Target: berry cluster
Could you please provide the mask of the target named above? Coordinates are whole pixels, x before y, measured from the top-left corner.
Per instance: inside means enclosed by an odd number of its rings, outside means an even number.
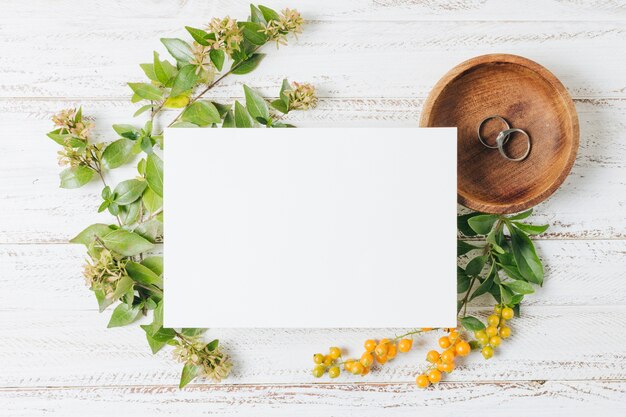
[[[416,381],[418,387],[425,388],[432,384],[437,384],[442,379],[442,372],[451,373],[455,367],[455,358],[458,356],[467,356],[471,351],[471,347],[469,343],[462,338],[459,332],[455,329],[449,329],[448,335],[441,337],[438,341],[439,346],[443,351],[432,350],[427,353],[426,360],[431,363],[426,372],[417,376]]]
[[[340,370],[339,366],[343,365],[344,370],[355,375],[359,375],[363,376],[368,374],[372,366],[376,363],[382,365],[395,358],[398,352],[405,353],[410,351],[413,345],[413,340],[407,337],[416,334],[431,330],[433,329],[419,329],[391,339],[384,338],[379,341],[372,339],[365,340],[364,347],[365,350],[359,359],[347,359],[342,362],[337,362],[341,356],[341,350],[336,347],[331,347],[327,356],[320,353],[313,355],[313,360],[316,365],[312,372],[315,377],[322,377],[327,371],[331,378],[335,378],[340,375]]]
[[[487,319],[488,326],[483,330],[476,331],[474,334],[478,342],[482,347],[481,353],[485,359],[490,359],[494,353],[494,349],[500,345],[503,339],[510,337],[511,333],[511,329],[506,325],[508,320],[512,319],[514,316],[514,310],[509,307],[504,307],[500,305],[496,305],[494,308],[494,314],[490,315]]]
[[[331,379],[340,376],[340,369],[337,362],[341,356],[341,352],[340,348],[336,347],[331,347],[328,354],[324,355],[320,353],[313,354],[313,360],[316,365],[313,369],[312,374],[317,378],[322,377],[327,371]]]

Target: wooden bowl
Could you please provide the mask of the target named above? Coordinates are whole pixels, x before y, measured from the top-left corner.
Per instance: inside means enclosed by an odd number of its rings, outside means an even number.
[[[577,114],[573,103],[566,89],[556,77],[541,65],[520,56],[501,54],[492,54],[473,58],[460,64],[447,73],[434,87],[425,103],[420,122],[421,127],[458,127],[458,180],[457,191],[459,203],[476,211],[492,213],[515,213],[529,208],[548,198],[562,183],[568,174],[575,160],[579,142],[579,127]],[[477,127],[484,118],[491,115],[499,115],[506,119],[512,128],[521,128],[530,135],[532,146],[529,156],[521,162],[514,162],[504,159],[497,150],[484,147],[477,138]],[[511,137],[506,149],[510,156],[521,156],[527,148],[523,137]],[[493,120],[483,127],[482,133],[493,144],[495,136],[503,127]]]

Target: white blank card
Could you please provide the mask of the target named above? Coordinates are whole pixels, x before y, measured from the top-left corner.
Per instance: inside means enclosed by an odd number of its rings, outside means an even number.
[[[164,159],[165,267],[164,322],[166,327],[456,327],[456,129],[166,129]]]

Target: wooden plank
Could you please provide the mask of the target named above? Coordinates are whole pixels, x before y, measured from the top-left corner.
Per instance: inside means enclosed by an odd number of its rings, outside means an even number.
[[[525,56],[540,63],[553,71],[576,98],[626,98],[626,84],[622,71],[626,53],[616,46],[626,42],[626,31],[622,22],[579,22],[574,25],[564,22],[358,22],[349,22],[314,22],[307,26],[299,41],[277,51],[273,45],[266,46],[267,58],[257,71],[243,77],[229,77],[215,91],[221,96],[240,95],[242,81],[269,93],[276,94],[283,77],[315,83],[324,97],[425,97],[437,80],[453,66],[468,58],[485,53],[504,51]],[[204,18],[184,22],[144,18],[117,19],[59,20],[39,13],[32,17],[38,23],[29,25],[27,36],[15,36],[23,31],[23,22],[18,18],[3,23],[0,33],[0,49],[6,51],[0,58],[0,66],[5,68],[0,86],[0,97],[127,97],[130,91],[125,82],[145,79],[138,62],[151,62],[153,49],[166,53],[158,39],[162,37],[186,37],[183,25],[201,25]]]
[[[122,412],[130,416],[211,415],[224,416],[328,416],[391,417],[424,414],[429,416],[474,415],[499,417],[503,415],[527,415],[552,417],[556,415],[579,416],[585,417],[599,413],[605,416],[622,416],[626,411],[623,399],[626,394],[626,381],[581,381],[561,382],[526,381],[508,383],[442,383],[434,388],[420,390],[410,383],[362,384],[306,384],[271,386],[198,385],[181,390],[170,386],[110,387],[83,387],[52,388],[37,390],[0,390],[0,401],[8,414],[14,417],[40,415],[68,417],[107,416]]]
[[[170,359],[169,347],[153,357],[150,353],[142,331],[136,326],[106,329],[108,315],[91,312],[65,311],[49,312],[21,310],[0,312],[0,367],[2,371],[0,387],[114,385],[177,384],[181,366]],[[510,321],[513,334],[498,350],[492,360],[486,361],[477,353],[459,360],[457,370],[446,380],[453,381],[572,380],[601,379],[626,379],[626,348],[618,332],[626,317],[626,306],[622,306],[525,307],[521,318]],[[220,338],[224,347],[233,357],[236,365],[228,382],[234,384],[287,383],[311,383],[316,381],[310,373],[313,353],[326,351],[330,346],[341,346],[347,357],[361,355],[363,341],[371,337],[390,337],[404,333],[404,329],[345,329],[210,329],[206,338]],[[438,331],[416,338],[412,353],[401,355],[383,368],[375,369],[365,378],[343,375],[339,382],[409,382],[425,368],[424,353],[436,346],[436,340],[442,333]],[[490,309],[471,309],[470,314],[484,316]],[[330,382],[327,377],[319,381]]]
[[[578,2],[565,2],[557,0],[530,0],[523,2],[506,2],[495,0],[436,0],[343,0],[339,2],[332,0],[269,0],[261,3],[281,11],[285,7],[296,8],[311,19],[332,21],[343,20],[354,21],[369,20],[414,21],[435,20],[501,20],[505,21],[538,20],[551,21],[614,20],[626,18],[626,8],[622,2],[601,0]],[[226,0],[193,2],[181,1],[156,2],[147,0],[129,2],[117,0],[111,1],[92,1],[88,6],[71,0],[56,1],[53,10],[46,7],[48,3],[44,0],[36,0],[25,3],[18,1],[8,1],[3,7],[3,14],[0,19],[30,18],[42,10],[46,10],[48,16],[57,19],[72,17],[88,20],[93,19],[103,20],[126,19],[130,17],[153,18],[173,20],[195,19],[200,15],[206,20],[213,16],[230,15],[234,17],[245,17],[248,12],[249,0]]]
[[[109,127],[114,123],[143,123],[143,118],[135,119],[131,118],[135,106],[123,101],[66,99],[68,100],[0,100],[0,122],[3,126],[5,140],[0,141],[0,154],[4,155],[0,168],[0,199],[4,212],[0,219],[0,243],[64,243],[90,223],[111,221],[107,213],[96,213],[100,200],[100,188],[94,184],[78,190],[58,189],[58,174],[61,169],[56,162],[57,145],[43,135],[51,129],[50,116],[59,109],[83,103],[86,113],[96,117],[98,140],[111,141],[117,136]],[[626,227],[615,220],[623,218],[623,208],[626,202],[623,191],[626,181],[623,172],[626,165],[626,118],[626,100],[581,100],[576,102],[581,124],[581,142],[579,154],[572,172],[563,185],[551,198],[538,206],[533,221],[552,225],[548,233],[542,237],[563,239],[582,238],[626,238]],[[383,99],[354,99],[323,99],[315,111],[290,113],[288,120],[302,127],[358,126],[363,127],[415,127],[424,100],[395,98]],[[134,171],[121,168],[113,172],[113,180],[135,175]],[[220,98],[221,102],[231,102],[232,98]]]
[[[97,305],[91,292],[85,287],[81,269],[86,257],[83,245],[23,245],[0,245],[0,289],[0,311],[12,310],[17,311],[31,310],[40,312],[65,311],[88,311],[93,315],[97,314]],[[553,241],[548,240],[537,243],[537,248],[546,265],[546,279],[543,287],[524,301],[524,306],[581,306],[626,305],[626,288],[623,284],[626,280],[626,240]],[[492,299],[486,297],[475,300],[472,305],[483,306],[492,305]]]

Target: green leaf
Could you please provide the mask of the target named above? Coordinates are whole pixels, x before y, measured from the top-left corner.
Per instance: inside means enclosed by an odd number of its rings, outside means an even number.
[[[162,208],[163,203],[163,199],[159,196],[153,191],[148,187],[144,192],[142,199],[144,206],[149,213],[153,213]]]
[[[184,336],[192,337],[201,335],[206,332],[207,329],[201,328],[185,328],[181,329],[181,334],[186,335]]]
[[[163,197],[163,161],[159,157],[154,154],[149,154],[146,163],[146,178],[148,185],[152,191],[154,191],[159,197]]]
[[[478,331],[483,330],[485,329],[485,325],[478,319],[474,317],[470,316],[465,316],[467,317],[460,318],[460,322],[463,327],[469,331],[475,332]]]
[[[206,347],[208,351],[213,351],[218,347],[219,341],[218,339],[214,339],[214,340],[209,343],[208,343]]]
[[[150,63],[142,63],[144,64],[140,64],[140,66],[148,78],[153,81],[159,82],[159,80],[156,75],[155,72],[154,65]]]
[[[517,280],[516,281],[508,282],[503,282],[503,286],[504,285],[511,289],[514,293],[524,294],[530,294],[534,293],[534,289],[530,283],[529,283],[525,281]]]
[[[265,20],[269,22],[271,20],[280,20],[280,15],[274,10],[270,8],[260,5],[259,4],[259,8],[262,13]]]
[[[250,15],[251,21],[257,23],[265,24],[267,23],[263,14],[259,8],[252,4],[250,4],[251,13]]]
[[[188,63],[193,59],[193,54],[190,45],[184,41],[180,39],[176,38],[161,38],[161,41],[165,46],[170,54],[178,61],[182,63]]]
[[[257,53],[252,55],[244,61],[240,63],[233,64],[234,69],[232,69],[231,74],[241,75],[249,73],[255,69],[259,64],[265,55]]]
[[[497,219],[497,216],[493,215],[478,215],[468,219],[468,223],[472,230],[473,230],[478,234],[483,235],[487,235],[491,230],[493,226]]]
[[[233,112],[232,110],[229,110],[224,117],[224,120],[222,124],[222,128],[234,128],[235,126],[235,121],[234,117]]]
[[[148,285],[161,284],[161,280],[159,276],[149,268],[139,263],[129,261],[126,265],[126,270],[129,276],[135,281],[142,284]]]
[[[151,334],[152,338],[158,341],[166,342],[173,339],[175,337],[175,333],[174,329],[170,329],[161,327],[156,331]]]
[[[137,117],[147,111],[152,109],[153,108],[152,104],[148,104],[140,107],[133,115],[133,117]]]
[[[477,256],[469,261],[465,269],[466,274],[469,276],[475,276],[480,274],[485,265],[488,256]]]
[[[244,106],[237,101],[235,101],[235,112],[234,117],[235,123],[235,127],[240,128],[250,128],[254,127],[255,123],[254,121]]]
[[[190,34],[195,41],[199,44],[205,46],[210,46],[209,42],[207,42],[206,37],[209,35],[206,31],[199,29],[187,26],[185,26],[185,28]]]
[[[255,45],[262,45],[266,43],[268,39],[267,35],[263,32],[264,26],[258,23],[252,22],[239,22],[240,27],[241,25],[243,35],[246,40],[251,43]]]
[[[111,143],[105,148],[102,154],[102,159],[105,167],[109,169],[114,169],[128,162],[135,156],[133,149],[136,143],[126,138],[122,138]]]
[[[457,216],[457,227],[460,232],[464,235],[469,237],[476,236],[476,232],[469,226],[468,221],[471,218],[480,215],[480,213],[471,213],[468,214]]]
[[[480,249],[480,247],[475,246],[461,240],[457,240],[457,256],[461,256],[471,251],[476,249]]]
[[[167,60],[161,61],[159,55],[156,51],[153,54],[153,66],[156,77],[160,83],[164,85],[169,86],[170,80],[174,77],[177,72],[176,68],[171,64]]]
[[[136,201],[127,205],[123,205],[119,206],[119,216],[122,224],[127,225],[133,224],[138,221],[141,209],[141,201]]]
[[[145,83],[128,83],[129,86],[133,91],[136,95],[143,99],[152,100],[150,101],[161,100],[163,97],[163,92],[157,87],[151,84]]]
[[[144,259],[141,263],[141,264],[145,266],[151,270],[156,274],[159,276],[162,275],[163,271],[163,257],[161,256],[151,256],[153,257],[148,257]]]
[[[249,86],[243,85],[244,89],[246,102],[246,107],[250,115],[253,119],[258,120],[260,118],[265,120],[269,120],[270,116],[269,111],[267,104],[263,98],[256,92],[248,87]]]
[[[114,192],[115,197],[113,201],[119,205],[126,205],[132,203],[141,197],[147,185],[146,182],[135,179],[130,179],[132,180],[127,180],[120,183],[115,187]]]
[[[167,343],[168,342],[158,341],[156,340],[151,336],[147,333],[146,334],[146,338],[153,354],[155,354],[163,348]]]
[[[472,294],[469,299],[470,301],[479,296],[486,293],[492,288],[494,281],[495,274],[493,272],[489,274],[489,275],[476,289]]]
[[[211,49],[210,53],[209,51],[209,56],[211,61],[214,65],[216,67],[217,71],[221,71],[222,70],[225,59],[225,55],[224,51],[217,49]]]
[[[530,235],[537,235],[542,233],[546,231],[549,227],[549,225],[532,225],[519,222],[513,222],[514,225],[520,230]]]
[[[87,183],[90,182],[93,177],[94,173],[92,169],[85,166],[77,166],[75,167],[67,168],[60,173],[60,180],[61,178],[60,187],[67,189],[72,189],[81,187]]]
[[[134,232],[152,243],[155,243],[157,236],[162,235],[163,229],[162,220],[159,220],[159,215],[158,217],[143,222],[138,224],[133,231]]]
[[[112,300],[116,300],[124,296],[127,292],[132,291],[134,285],[134,281],[128,276],[124,276],[118,280],[116,284],[116,288],[113,293]]]
[[[183,388],[193,380],[199,374],[201,367],[196,365],[192,363],[186,363],[183,368],[180,379],[179,388]]]
[[[187,92],[176,97],[172,96],[168,97],[163,106],[166,108],[181,108],[186,107],[190,100],[190,94],[191,93]]]
[[[457,266],[457,293],[460,294],[466,292],[469,288],[471,280],[465,273],[462,268],[461,268]]]
[[[533,213],[533,209],[532,208],[524,212],[511,216],[508,217],[509,220],[520,220],[524,219],[528,217]]]
[[[290,100],[287,91],[293,90],[291,85],[287,79],[283,79],[279,95],[279,99],[285,104],[288,109],[290,102]]]
[[[537,255],[533,244],[526,234],[514,227],[510,227],[511,242],[514,256],[520,273],[527,281],[541,285],[543,281],[544,273],[542,264]]]
[[[57,143],[62,146],[68,146],[74,148],[82,148],[86,146],[86,141],[80,138],[74,137],[69,133],[61,133],[61,129],[57,129],[49,133],[46,135]]]
[[[221,104],[217,102],[212,102],[212,103],[216,108],[221,117],[223,118],[226,114],[232,107],[232,105],[228,104]]]
[[[221,122],[221,117],[216,107],[210,101],[196,101],[185,109],[180,118],[184,121],[190,122],[198,126],[207,126],[211,124]]]
[[[68,242],[76,244],[82,244],[86,246],[90,245],[94,241],[96,237],[102,238],[113,231],[113,227],[112,229],[111,226],[104,224],[92,224],[82,231]]]
[[[140,133],[138,129],[131,125],[127,124],[113,124],[112,127],[116,133],[123,137],[131,140],[135,140],[139,137]]]
[[[288,107],[282,100],[278,99],[271,102],[271,106],[275,109],[285,114],[287,114],[289,110]]]
[[[198,80],[198,77],[195,72],[196,68],[194,65],[186,65],[181,68],[173,82],[171,93],[172,96],[178,96],[193,88]]]
[[[122,229],[118,229],[113,231],[102,238],[105,246],[109,249],[124,256],[134,256],[152,249],[154,245],[139,235]]]
[[[109,328],[124,326],[130,324],[140,317],[141,313],[141,309],[137,306],[130,307],[125,303],[121,303],[115,308],[113,312],[110,320],[107,326]]]

